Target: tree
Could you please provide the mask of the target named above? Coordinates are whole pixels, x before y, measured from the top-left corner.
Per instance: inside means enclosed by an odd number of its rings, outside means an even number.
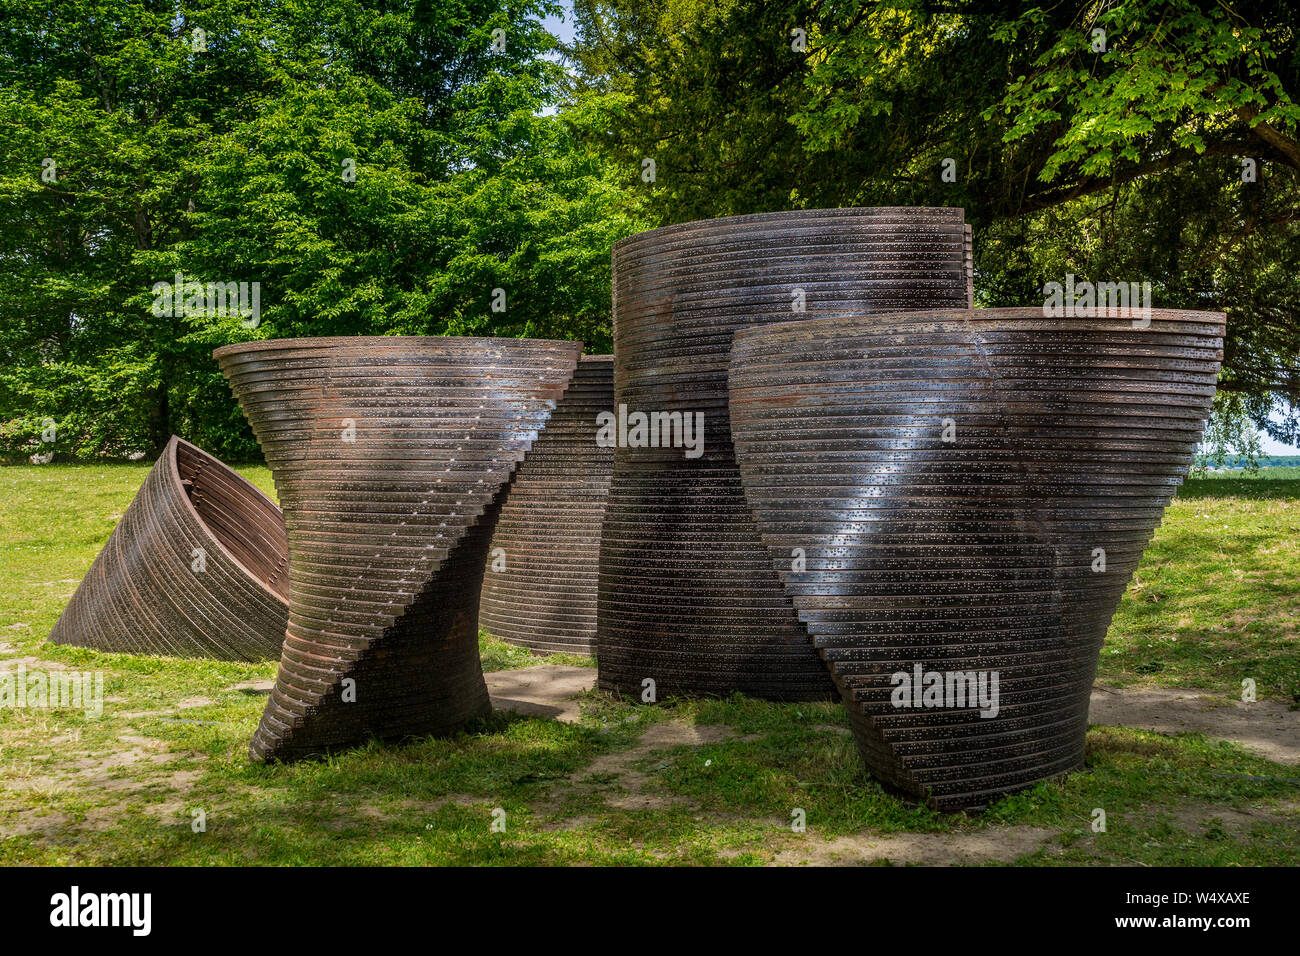
[[[631,191],[640,191],[657,223],[785,208],[903,203],[963,206],[976,229],[978,285],[983,305],[1041,301],[1041,284],[1066,270],[1105,281],[1151,278],[1158,304],[1226,309],[1230,317],[1224,387],[1240,391],[1253,419],[1280,441],[1300,440],[1300,323],[1295,289],[1300,161],[1300,75],[1295,4],[1125,0],[1024,9],[973,2],[731,2],[651,4],[645,0],[578,0],[580,92],[607,97],[621,106],[601,141]],[[637,156],[656,156],[658,179],[650,186],[635,182]]]
[[[1243,406],[1239,394],[1222,392],[1215,396],[1211,417],[1198,452],[1191,467],[1191,473],[1202,478],[1210,468],[1221,468],[1227,465],[1236,465],[1251,474],[1259,472],[1262,444],[1258,432]]]
[[[605,163],[575,132],[571,115],[547,115],[561,76],[544,54],[555,45],[538,20],[551,7],[543,0],[426,0],[399,6],[376,0],[142,2],[0,0],[0,120],[11,133],[0,144],[0,263],[16,280],[0,289],[0,313],[8,333],[0,350],[0,452],[122,455],[157,450],[174,431],[227,458],[253,456],[257,448],[209,354],[213,345],[253,337],[336,334],[461,333],[585,337],[593,348],[608,347],[609,244],[638,227],[631,208],[617,200]],[[257,316],[238,314],[240,284],[247,312],[256,293]],[[505,312],[491,311],[497,288],[504,290]]]

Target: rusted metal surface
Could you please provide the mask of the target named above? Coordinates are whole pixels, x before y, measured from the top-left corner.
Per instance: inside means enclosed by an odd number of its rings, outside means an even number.
[[[962,306],[967,302],[966,231],[961,209],[886,208],[800,211],[736,217],[664,227],[623,240],[614,247],[615,401],[634,411],[704,413],[704,452],[688,459],[681,448],[618,448],[602,537],[598,626],[599,687],[640,697],[652,679],[656,695],[743,693],[774,700],[830,699],[834,689],[768,560],[744,497],[731,446],[726,379],[732,333],[754,325],[855,312]]]
[[[53,643],[96,648],[103,651],[253,661],[278,658],[287,620],[287,541],[280,511],[264,494],[217,459],[174,435],[62,614],[49,637]]]
[[[575,372],[580,344],[542,340],[413,337],[357,337],[276,340],[228,346],[214,352],[260,442],[284,507],[291,559],[289,620],[277,681],[250,748],[254,759],[292,759],[373,738],[392,739],[453,731],[490,710],[477,647],[479,588],[503,490]]]
[[[971,309],[975,308],[974,295],[973,258],[973,237],[972,228],[968,223],[965,227],[965,255],[964,259],[966,280],[966,306]]]
[[[969,808],[1082,765],[1090,691],[1104,634],[1130,576],[1192,458],[1209,412],[1222,355],[1223,314],[1151,310],[1149,328],[1135,327],[1133,317],[1048,318],[1038,307],[857,316],[753,328],[736,334],[730,373],[732,429],[740,472],[770,559],[848,706],[859,748],[874,776],[941,809]],[[897,675],[915,676],[927,674],[998,674],[997,715],[986,717],[955,695],[916,698]]]
[[[488,557],[480,605],[480,623],[485,631],[505,641],[541,652],[594,653],[600,534],[612,470],[613,448],[596,445],[597,415],[613,407],[613,355],[582,356],[573,379],[543,431],[517,469],[503,503]]]

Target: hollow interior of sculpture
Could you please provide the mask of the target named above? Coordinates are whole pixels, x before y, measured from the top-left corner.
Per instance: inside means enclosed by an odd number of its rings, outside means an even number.
[[[191,444],[179,441],[175,443],[176,472],[194,510],[215,539],[253,576],[287,602],[289,595],[287,568],[288,542],[281,513],[272,501],[226,465]]]

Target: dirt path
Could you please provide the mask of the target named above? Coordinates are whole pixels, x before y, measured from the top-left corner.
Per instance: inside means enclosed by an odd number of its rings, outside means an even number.
[[[1215,738],[1233,741],[1273,761],[1286,764],[1300,764],[1300,711],[1291,711],[1279,702],[1267,700],[1250,703],[1224,701],[1205,692],[1159,688],[1118,688],[1096,685],[1092,691],[1089,720],[1091,724],[1123,726],[1165,733],[1197,732]]]
[[[550,717],[569,723],[577,722],[581,716],[577,696],[595,686],[596,669],[558,665],[538,665],[533,667],[486,673],[485,678],[493,707],[532,716]]]
[[[1198,732],[1214,738],[1234,741],[1278,763],[1300,764],[1300,710],[1292,711],[1279,702],[1266,700],[1248,704],[1226,701],[1205,691],[1152,688],[1117,688],[1098,684],[1091,696],[1090,723],[1097,725],[1123,726],[1169,734]],[[581,717],[576,697],[595,686],[596,672],[591,668],[544,664],[522,669],[487,673],[486,678],[494,708],[574,722]]]
[[[811,828],[805,835],[785,832],[784,821],[774,820],[774,831],[758,849],[774,865],[859,865],[875,863],[946,865],[1010,862],[1037,851],[1059,852],[1056,829],[1029,826],[993,827],[947,833],[884,833],[868,831],[824,839]],[[1246,705],[1211,696],[1208,692],[1154,688],[1117,688],[1098,685],[1092,695],[1091,723],[1126,726],[1166,733],[1199,732],[1215,738],[1235,741],[1277,762],[1300,765],[1300,714],[1270,700]],[[566,819],[554,827],[580,827],[609,811],[649,811],[674,807],[693,810],[691,798],[672,792],[641,766],[653,752],[678,747],[695,747],[736,738],[735,730],[671,719],[651,721],[632,748],[602,755],[557,785],[535,810],[566,810]],[[174,766],[177,755],[128,726],[120,736],[121,751],[105,754],[80,754],[59,772],[39,766],[7,784],[15,792],[87,788],[96,792],[138,792],[142,787],[165,791],[167,798],[148,809],[162,818],[182,820],[199,770]],[[546,664],[485,675],[494,708],[569,722],[581,720],[580,697],[594,687],[596,672],[591,668]],[[1197,804],[1150,809],[1171,815],[1173,824],[1192,833],[1213,818],[1229,830],[1300,813],[1294,803],[1279,809],[1240,810]],[[10,819],[0,829],[0,837],[59,832],[69,823],[60,813]],[[113,825],[114,807],[95,807],[77,827],[92,830]],[[196,696],[158,714],[180,715],[211,702]],[[235,686],[246,693],[265,694],[274,682],[264,679]],[[53,670],[61,665],[24,657],[23,662]],[[476,802],[480,800],[453,795],[436,802]],[[157,716],[151,711],[122,715],[128,717]]]
[[[1279,763],[1300,763],[1300,714],[1271,701],[1248,704],[1226,702],[1205,692],[1144,688],[1116,688],[1099,685],[1093,691],[1090,718],[1092,724],[1126,726],[1164,733],[1198,732],[1217,738],[1235,741]],[[1051,854],[1059,832],[1053,828],[1018,826],[949,833],[859,833],[824,840],[811,833],[800,835],[777,833],[764,849],[773,851],[771,866],[850,866],[882,863],[942,866],[1012,861],[1045,848]],[[580,799],[591,811],[564,823],[564,827],[586,826],[602,807],[625,810],[649,810],[673,806],[689,806],[689,799],[659,791],[652,777],[636,767],[650,752],[680,746],[698,746],[735,736],[725,727],[690,725],[674,720],[651,724],[634,748],[601,756],[561,786],[540,810],[555,809],[561,800]],[[543,665],[486,675],[494,707],[569,721],[581,719],[577,697],[595,686],[595,671],[589,668]],[[1296,813],[1294,805],[1277,810],[1237,810],[1197,804],[1166,808],[1175,824],[1191,832],[1213,818],[1231,829]]]
[[[797,841],[787,840],[788,845],[776,854],[773,866],[850,866],[889,862],[897,865],[962,866],[996,861],[1008,863],[1041,848],[1057,835],[1057,831],[1047,828],[1016,826],[962,833],[853,834],[826,841],[810,834]]]

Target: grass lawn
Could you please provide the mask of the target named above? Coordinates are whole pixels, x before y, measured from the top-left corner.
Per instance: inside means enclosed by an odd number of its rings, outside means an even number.
[[[99,720],[68,710],[0,710],[0,864],[607,864],[831,862],[846,858],[898,863],[950,860],[1048,865],[1125,863],[1211,865],[1300,865],[1300,767],[1270,762],[1236,744],[1192,734],[1166,735],[1119,727],[1092,727],[1085,770],[1001,801],[981,815],[940,815],[884,792],[863,770],[840,705],[776,705],[742,698],[639,706],[593,691],[584,695],[578,724],[502,713],[456,737],[361,748],[291,766],[254,766],[245,753],[276,666],[140,658],[45,645],[45,636],[147,473],[147,465],[2,467],[0,487],[0,663],[26,657],[105,674],[106,705]],[[1189,482],[1168,513],[1114,621],[1101,662],[1100,679],[1113,686],[1199,688],[1231,700],[1250,677],[1262,702],[1300,704],[1300,480],[1264,473],[1258,478],[1213,477]],[[481,648],[488,671],[531,666],[542,659],[485,637]],[[273,494],[266,468],[243,467],[242,474]],[[807,832],[791,831],[794,810],[806,813]],[[1090,828],[1096,808],[1106,811],[1106,832]],[[505,832],[493,831],[494,811],[504,811]]]

